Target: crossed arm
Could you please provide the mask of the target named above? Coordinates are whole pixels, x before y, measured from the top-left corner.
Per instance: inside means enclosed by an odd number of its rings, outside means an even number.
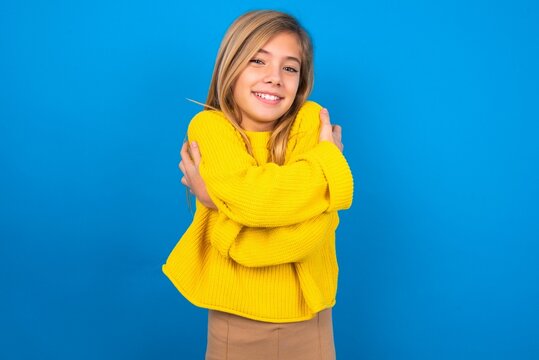
[[[180,168],[183,174],[182,181],[205,207],[219,211],[217,222],[210,239],[211,243],[223,256],[228,257],[245,266],[264,266],[301,261],[326,240],[330,232],[335,230],[338,224],[337,210],[349,207],[351,200],[351,174],[342,155],[336,155],[342,153],[341,126],[331,126],[327,112],[321,111],[319,115],[319,144],[310,150],[316,143],[313,131],[296,149],[302,149],[305,154],[295,154],[288,164],[280,167],[275,164],[256,166],[249,162],[250,157],[244,149],[235,151],[238,158],[233,165],[223,165],[224,156],[215,145],[221,146],[234,140],[225,127],[218,129],[219,137],[208,133],[200,134],[197,129],[223,125],[219,123],[211,123],[209,119],[190,128],[189,137],[193,140],[200,140],[205,162],[197,143],[192,141],[190,148],[187,143],[182,146]],[[339,172],[346,168],[344,180],[330,175],[337,166],[335,162],[340,164]],[[272,183],[268,190],[263,186],[254,191],[259,182],[268,183],[269,178]],[[236,198],[249,198],[248,205]],[[255,192],[259,201],[250,201]],[[311,127],[318,120],[311,116]],[[283,211],[289,211],[290,216],[283,216]],[[295,195],[298,191],[302,194],[299,198]],[[288,200],[289,195],[294,201]],[[321,158],[320,163],[315,158]]]
[[[212,209],[217,209],[217,207],[209,195],[205,183],[200,174],[199,169],[201,158],[201,153],[195,140],[190,145],[186,141],[181,148],[181,160],[179,164],[179,168],[183,175],[181,181],[184,185],[188,187],[191,193],[195,195],[198,200],[205,206]],[[320,110],[320,129],[319,142],[326,141],[330,142],[337,146],[341,152],[343,151],[342,136],[342,128],[338,125],[331,125],[330,118],[327,109]]]

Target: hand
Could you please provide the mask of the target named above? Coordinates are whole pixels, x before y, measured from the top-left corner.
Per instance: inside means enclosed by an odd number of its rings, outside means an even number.
[[[320,111],[320,116],[321,124],[320,131],[319,142],[328,141],[336,145],[342,153],[344,146],[342,143],[342,130],[341,126],[337,125],[331,125],[328,111],[325,108]]]
[[[178,165],[184,176],[183,176],[180,182],[189,188],[189,189],[203,205],[209,208],[216,209],[217,208],[207,192],[206,186],[199,172],[199,166],[201,159],[201,155],[198,146],[194,141],[190,147],[186,141],[181,148],[181,157],[182,159]]]

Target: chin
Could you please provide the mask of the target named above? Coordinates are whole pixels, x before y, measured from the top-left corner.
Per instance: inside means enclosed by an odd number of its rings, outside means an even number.
[[[274,114],[262,116],[258,117],[258,120],[259,118],[261,122],[274,122],[281,118],[284,114],[285,113],[277,113],[279,114]]]

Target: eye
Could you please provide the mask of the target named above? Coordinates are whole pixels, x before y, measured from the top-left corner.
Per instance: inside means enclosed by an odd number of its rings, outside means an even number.
[[[285,70],[285,71],[293,73],[297,73],[300,72],[296,69],[292,67],[288,67],[288,66],[284,68]]]
[[[265,63],[260,59],[255,58],[255,59],[250,60],[251,64],[252,63],[263,65]]]

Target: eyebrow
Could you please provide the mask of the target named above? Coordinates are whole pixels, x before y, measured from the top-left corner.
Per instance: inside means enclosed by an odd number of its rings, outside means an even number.
[[[286,59],[295,61],[299,64],[301,64],[301,61],[297,58],[293,56],[287,56]],[[258,53],[262,53],[270,55],[272,54],[268,51],[264,49],[260,49],[259,51],[258,49]]]

